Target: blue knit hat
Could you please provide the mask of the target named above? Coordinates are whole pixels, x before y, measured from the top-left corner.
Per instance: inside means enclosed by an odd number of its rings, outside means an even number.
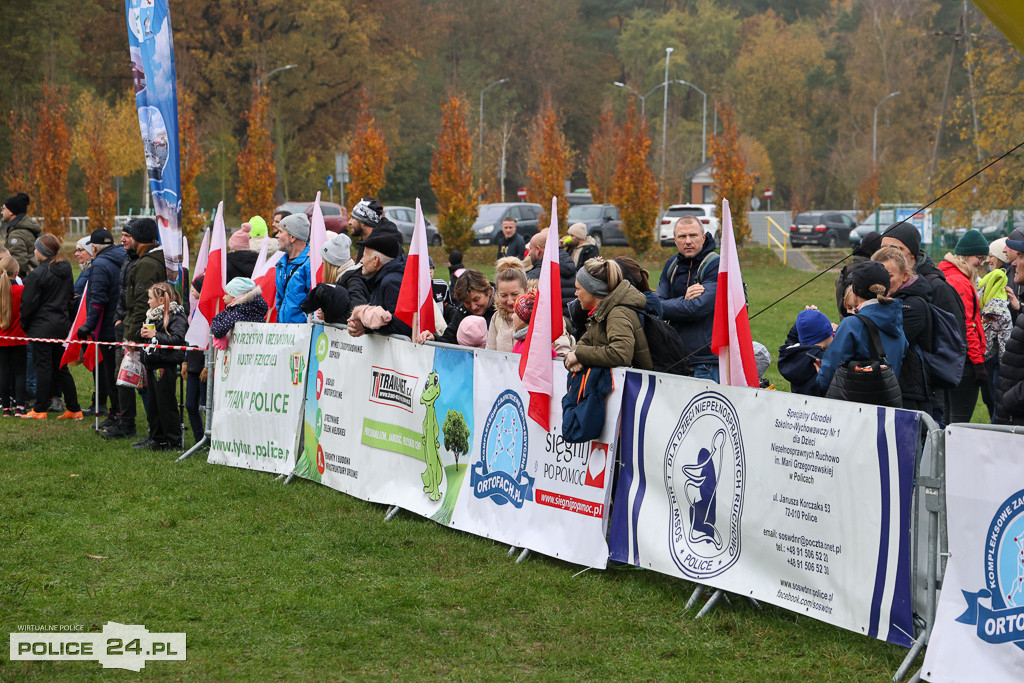
[[[834,334],[831,322],[824,314],[817,310],[807,309],[799,313],[796,320],[796,324],[799,343],[803,345],[815,344]]]

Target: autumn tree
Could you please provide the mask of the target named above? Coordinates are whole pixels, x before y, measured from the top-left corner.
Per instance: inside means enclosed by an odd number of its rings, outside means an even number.
[[[8,123],[12,136],[12,151],[3,179],[3,185],[9,192],[24,192],[32,196],[36,195],[31,165],[33,136],[31,123],[28,116],[19,114],[12,110],[8,115]]]
[[[240,212],[242,216],[262,215],[272,210],[274,206],[274,190],[276,182],[275,162],[273,156],[274,146],[270,139],[268,114],[269,108],[269,98],[265,89],[255,84],[250,109],[244,116],[247,126],[247,141],[237,158],[239,177],[239,186],[236,197],[240,205]]]
[[[587,159],[586,167],[587,181],[594,202],[601,204],[606,202],[611,193],[620,152],[616,139],[617,130],[613,118],[613,112],[611,106],[606,103],[597,124]]]
[[[529,196],[544,207],[546,216],[552,197],[558,197],[558,223],[562,232],[566,229],[568,206],[564,199],[565,191],[565,181],[569,179],[572,169],[572,151],[562,131],[560,118],[549,94],[544,97],[535,120],[527,152],[527,176],[529,183]]]
[[[33,198],[30,208],[43,217],[43,229],[62,238],[66,229],[67,218],[70,214],[70,204],[67,196],[68,176],[71,159],[71,131],[67,118],[67,91],[46,82],[38,108],[38,113],[32,142],[32,175],[38,196]]]
[[[615,173],[611,196],[612,202],[619,207],[623,223],[623,229],[630,247],[642,255],[649,251],[653,246],[655,236],[654,231],[658,216],[658,186],[654,175],[647,163],[651,142],[645,121],[641,120],[636,110],[635,103],[631,98],[626,118],[617,136],[617,146],[621,151]]]
[[[389,159],[389,151],[382,132],[376,124],[375,117],[370,108],[368,98],[364,92],[361,103],[355,131],[349,150],[349,173],[350,181],[346,186],[346,195],[353,203],[362,198],[376,197],[386,183],[386,169]]]
[[[720,135],[711,135],[709,147],[712,162],[713,188],[716,198],[715,212],[721,221],[721,199],[729,199],[733,226],[737,244],[742,246],[752,235],[747,215],[749,202],[753,188],[753,177],[747,170],[747,162],[740,145],[739,135],[732,108],[729,104],[722,102],[717,107],[721,122]]]
[[[192,242],[204,226],[205,221],[200,212],[198,193],[195,183],[197,178],[204,168],[207,155],[199,143],[196,126],[193,94],[186,92],[179,97],[179,128],[181,172],[181,226],[183,234]]]
[[[467,102],[457,95],[452,95],[442,106],[441,130],[432,159],[430,178],[431,186],[437,199],[439,230],[448,249],[464,249],[471,245],[473,236],[471,229],[475,213],[474,190],[472,180],[472,143],[467,121]]]

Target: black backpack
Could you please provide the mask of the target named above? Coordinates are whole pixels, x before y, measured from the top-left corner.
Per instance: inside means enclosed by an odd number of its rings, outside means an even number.
[[[930,389],[949,389],[957,387],[961,381],[967,355],[966,328],[966,311],[959,293],[939,274],[926,274],[925,278],[933,288],[933,301],[928,303],[932,330],[931,349],[919,347],[919,352],[926,371],[926,378]],[[937,298],[953,303],[955,310],[951,311],[933,302]]]
[[[637,307],[627,306],[638,314],[646,337],[654,371],[685,376],[694,376],[688,362],[686,350],[677,332],[667,322]]]

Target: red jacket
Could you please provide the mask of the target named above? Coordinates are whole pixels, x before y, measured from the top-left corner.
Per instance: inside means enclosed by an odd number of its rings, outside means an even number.
[[[941,261],[938,266],[945,276],[947,281],[959,294],[964,303],[965,311],[968,350],[967,359],[970,363],[979,364],[984,362],[984,355],[986,348],[986,340],[981,318],[979,301],[977,293],[970,280],[954,263],[947,261]]]
[[[22,285],[12,283],[12,318],[11,325],[6,328],[0,329],[0,346],[16,346],[27,345],[28,341],[25,341],[25,334],[21,326],[21,316],[20,318],[22,292],[24,288]]]

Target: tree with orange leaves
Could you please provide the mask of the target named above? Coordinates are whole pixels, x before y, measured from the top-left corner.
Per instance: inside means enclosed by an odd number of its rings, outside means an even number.
[[[269,97],[264,88],[254,84],[252,103],[250,109],[244,116],[247,123],[247,141],[237,158],[240,182],[236,197],[240,205],[240,213],[244,216],[260,215],[268,213],[274,209],[274,190],[276,183],[276,169],[273,157],[274,146],[271,140],[269,130]]]
[[[71,158],[71,132],[67,118],[66,89],[60,89],[46,82],[39,105],[32,147],[32,174],[38,198],[33,198],[33,205],[43,220],[43,230],[62,238],[66,229],[67,219],[70,214],[70,206],[67,196],[68,174]]]
[[[12,150],[8,165],[3,177],[3,186],[10,191],[24,192],[32,196],[36,195],[31,165],[33,136],[31,123],[29,117],[11,110],[8,115],[8,124],[12,134]]]
[[[651,144],[646,122],[638,116],[633,99],[631,98],[626,119],[617,136],[616,145],[622,152],[618,160],[610,198],[620,209],[623,225],[623,231],[631,248],[643,255],[653,247],[655,226],[658,216],[658,184],[647,162]]]
[[[611,192],[620,153],[616,140],[617,131],[613,119],[613,112],[611,106],[606,103],[602,110],[588,155],[586,169],[588,186],[594,203],[605,203]]]
[[[565,191],[565,182],[571,174],[573,153],[562,131],[559,116],[549,93],[544,98],[534,123],[534,128],[527,151],[527,177],[530,184],[529,197],[545,208],[545,217],[553,196],[560,199],[557,206],[560,230],[563,234],[568,226],[566,225],[568,206],[564,199]]]
[[[389,151],[382,132],[376,125],[375,118],[369,106],[369,101],[364,91],[357,120],[355,133],[349,149],[349,173],[350,181],[346,187],[346,196],[354,203],[363,198],[375,197],[386,184],[386,167],[389,160]]]
[[[474,190],[472,180],[472,141],[467,122],[467,102],[457,95],[452,95],[442,106],[441,132],[437,140],[437,146],[432,158],[430,180],[433,191],[438,200],[439,223],[438,228],[448,248],[462,250],[471,245],[473,236],[471,228],[475,213]]]
[[[713,189],[716,197],[715,213],[721,220],[721,199],[729,199],[734,234],[738,245],[744,244],[751,236],[751,230],[748,218],[748,207],[754,184],[753,176],[748,172],[746,159],[741,149],[738,130],[736,125],[732,107],[727,103],[718,103],[717,108],[722,123],[720,135],[711,135],[709,143],[709,157],[712,162]]]
[[[181,226],[183,234],[192,242],[202,229],[205,223],[204,217],[199,213],[199,198],[195,182],[205,165],[206,155],[199,143],[194,110],[194,98],[191,93],[186,92],[179,96],[179,130],[181,165]],[[244,214],[248,217],[253,214]]]

